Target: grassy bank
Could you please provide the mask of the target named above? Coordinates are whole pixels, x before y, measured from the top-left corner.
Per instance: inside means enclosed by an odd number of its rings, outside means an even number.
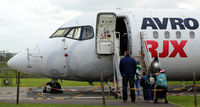
[[[192,96],[169,96],[168,98],[170,102],[171,102],[181,105],[185,107],[194,107],[194,97]],[[198,107],[200,107],[200,96],[197,97]]]
[[[46,83],[52,80],[48,78],[21,78],[20,80],[23,85],[24,86],[29,87],[33,87],[40,86],[43,81],[44,85]],[[59,79],[59,84],[60,82],[61,86],[90,86],[88,82],[75,81],[63,80],[62,83]],[[168,81],[168,85],[182,85],[182,81]],[[11,82],[12,84],[7,87],[16,87],[16,78],[11,78],[8,80],[13,82]],[[185,81],[185,83],[184,81],[185,85],[192,85],[193,83],[193,81]],[[3,83],[2,79],[4,78],[0,78],[0,86],[2,87],[6,87],[3,84]],[[95,87],[96,86],[101,84],[98,82],[94,82]],[[200,84],[200,81],[198,81],[197,84]]]
[[[69,107],[117,107],[115,106],[101,106],[87,105],[79,105],[65,104],[17,104],[19,105],[14,104],[2,103],[0,103],[0,107],[66,107],[64,106]],[[132,107],[130,106],[118,106],[121,107]]]
[[[21,86],[32,87],[41,86],[42,81],[44,84],[50,81],[51,81],[51,79],[45,78],[21,78],[20,80],[22,84]],[[64,79],[62,83],[59,79],[59,84],[60,82],[61,86],[90,86],[88,82],[73,81],[65,81]],[[16,87],[16,80],[17,79],[13,78],[11,79],[12,83],[11,85],[7,86],[2,85],[3,83],[2,84],[2,79],[0,79],[0,86],[3,87]]]
[[[170,85],[182,85],[182,83],[183,81],[168,81],[167,84]],[[186,85],[193,85],[193,81],[184,81],[185,86]],[[197,81],[197,84],[200,84],[200,81]]]

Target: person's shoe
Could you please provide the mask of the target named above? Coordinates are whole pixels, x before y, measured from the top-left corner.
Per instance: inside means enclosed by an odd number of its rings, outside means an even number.
[[[127,103],[127,100],[124,100],[123,103]]]
[[[151,101],[151,103],[155,101],[153,100],[149,100],[150,103]]]
[[[130,101],[133,103],[138,103],[135,101]]]
[[[143,97],[141,96],[139,96],[135,99],[139,100],[143,100]]]

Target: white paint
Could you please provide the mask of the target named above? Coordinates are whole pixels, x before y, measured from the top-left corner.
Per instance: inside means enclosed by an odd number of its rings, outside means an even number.
[[[70,21],[64,24],[60,28],[80,26],[92,26],[94,30],[94,35],[95,35],[92,39],[84,40],[78,40],[67,38],[61,37],[53,38],[49,38],[38,44],[36,48],[30,51],[30,54],[33,53],[38,57],[36,58],[32,57],[32,62],[27,60],[27,51],[23,51],[19,53],[11,59],[9,60],[8,65],[13,68],[23,72],[46,77],[53,78],[61,78],[67,80],[90,81],[100,81],[100,71],[104,72],[105,81],[113,78],[113,70],[112,55],[105,55],[99,56],[96,52],[96,21],[98,12],[93,12],[91,13],[85,14]],[[173,10],[161,9],[129,9],[127,10],[112,10],[106,12],[110,12],[116,13],[117,17],[122,16],[126,17],[130,27],[131,36],[130,41],[132,48],[133,56],[140,56],[140,32],[142,31],[146,33],[146,40],[156,40],[159,44],[158,51],[162,51],[162,41],[166,39],[161,35],[164,34],[164,31],[169,31],[171,36],[169,40],[176,40],[179,42],[182,40],[188,40],[187,45],[183,48],[188,56],[187,58],[182,58],[178,55],[174,58],[160,58],[159,61],[162,68],[166,69],[167,73],[169,79],[174,79],[178,80],[185,79],[192,80],[192,72],[196,72],[199,73],[200,65],[199,67],[200,59],[199,43],[200,38],[199,34],[200,34],[199,28],[196,30],[194,30],[195,34],[195,39],[189,39],[189,30],[173,30],[168,26],[166,30],[157,30],[160,35],[158,40],[152,37],[153,31],[152,29],[141,30],[141,26],[143,17],[153,17],[164,18],[162,17],[195,18],[200,22],[200,19],[198,15],[200,11],[196,10],[185,10],[177,9]],[[176,31],[181,31],[182,35],[182,39],[177,39],[175,35],[174,35]],[[173,49],[173,45],[169,45],[170,53],[171,53]],[[65,57],[66,52],[69,56]],[[107,11],[99,11],[101,12],[105,12]],[[63,45],[63,40],[65,42]]]

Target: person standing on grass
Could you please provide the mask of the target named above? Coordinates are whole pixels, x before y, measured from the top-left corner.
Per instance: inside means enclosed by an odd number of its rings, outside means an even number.
[[[119,64],[120,72],[122,77],[123,87],[123,102],[126,103],[127,101],[127,87],[129,82],[130,88],[130,92],[131,100],[134,104],[135,100],[135,90],[133,89],[134,87],[134,79],[136,72],[137,67],[136,66],[136,62],[134,58],[130,57],[128,49],[126,52],[125,50],[125,57],[123,57],[120,61],[120,66]]]

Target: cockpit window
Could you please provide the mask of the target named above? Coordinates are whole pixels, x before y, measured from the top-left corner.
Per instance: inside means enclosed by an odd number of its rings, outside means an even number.
[[[70,32],[66,35],[67,38],[78,39],[79,40],[80,39],[81,31],[81,27],[77,27],[75,28],[71,28]]]
[[[82,28],[82,39],[81,37],[82,40],[89,39],[93,37],[93,28],[89,26],[85,26],[83,27]]]
[[[81,29],[82,28],[76,28],[74,34],[74,38],[76,39],[80,39]]]
[[[74,31],[76,29],[70,29],[72,30],[68,33],[66,37],[71,38],[73,37]]]
[[[63,29],[59,29],[50,37],[64,37],[66,34],[70,29],[68,28],[61,28]]]
[[[61,28],[56,31],[51,37],[51,38],[58,37],[64,37],[72,39],[81,40],[85,40],[93,38],[94,34],[93,28],[90,26],[77,26],[77,27]]]

